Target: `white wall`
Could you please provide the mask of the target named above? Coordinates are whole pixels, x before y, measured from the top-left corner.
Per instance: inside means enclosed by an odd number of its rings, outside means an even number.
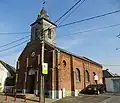
[[[113,82],[111,78],[105,78],[106,90],[108,92],[114,92]]]
[[[0,82],[2,85],[2,90],[0,92],[2,91],[4,87],[5,79],[10,76],[12,76],[10,74],[4,66],[0,63]]]

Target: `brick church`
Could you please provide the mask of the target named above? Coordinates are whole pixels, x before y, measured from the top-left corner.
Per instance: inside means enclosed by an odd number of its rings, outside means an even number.
[[[77,56],[70,52],[56,46],[56,24],[53,23],[50,19],[48,15],[48,14],[44,8],[43,7],[35,22],[30,25],[31,27],[31,38],[30,42],[28,42],[18,59],[18,66],[17,71],[18,69],[18,74],[17,91],[28,93],[37,94],[41,92],[39,92],[40,82],[40,77],[39,70],[40,68],[38,64],[41,58],[41,40],[44,35],[44,62],[49,64],[48,65],[48,74],[44,76],[45,94],[54,99],[55,98],[60,98],[73,95],[77,96],[79,92],[80,91],[90,84],[95,84],[94,75],[95,73],[98,77],[97,83],[100,84],[102,83],[102,76],[103,78],[102,69],[102,65],[92,60],[82,56]],[[43,33],[42,30],[46,30]]]

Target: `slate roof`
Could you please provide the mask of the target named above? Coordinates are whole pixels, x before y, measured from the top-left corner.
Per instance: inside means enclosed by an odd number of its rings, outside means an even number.
[[[116,76],[120,76],[120,75],[119,75],[115,73],[115,74],[111,72],[109,72],[113,77]]]
[[[38,13],[38,18],[37,19],[45,18],[46,19],[50,21],[50,19],[47,12],[44,7],[43,7],[39,14]]]
[[[0,59],[0,63],[8,70],[12,77],[13,76],[14,76],[16,72],[15,68],[6,63],[1,60]]]
[[[102,64],[96,62],[88,58],[83,56],[79,56],[66,50],[56,46],[50,43],[45,40],[44,39],[45,44],[46,44],[55,49],[68,54],[81,59],[88,62],[95,64],[101,67],[103,67]],[[28,46],[32,43],[33,43],[37,42],[41,44],[41,40],[36,41],[28,42],[24,49],[20,55],[19,57],[20,59],[20,57]]]
[[[113,73],[107,70],[103,70],[103,77],[107,78],[108,77],[120,77],[120,75],[116,74],[118,73]]]
[[[40,20],[41,22],[41,20],[45,20],[50,23],[54,25],[54,26],[58,26],[54,23],[52,22],[51,21],[49,17],[47,12],[44,7],[43,7],[39,14],[38,15],[37,20],[33,23],[29,26],[31,26],[35,24],[36,23],[41,24]]]
[[[79,56],[68,51],[59,47],[57,47],[53,45],[46,41],[44,42],[49,45],[50,45],[50,46],[59,50],[62,52],[66,53],[81,59],[89,62],[97,65],[101,67],[104,67],[102,65],[88,58],[83,56]]]

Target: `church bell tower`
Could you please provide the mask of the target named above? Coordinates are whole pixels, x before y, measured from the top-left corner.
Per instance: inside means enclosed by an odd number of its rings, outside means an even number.
[[[49,17],[47,12],[44,7],[43,7],[38,16],[36,21],[32,24],[30,25],[31,27],[31,42],[35,40],[39,40],[37,39],[41,40],[44,35],[45,42],[46,41],[53,45],[56,45],[56,25],[52,22],[51,21]]]

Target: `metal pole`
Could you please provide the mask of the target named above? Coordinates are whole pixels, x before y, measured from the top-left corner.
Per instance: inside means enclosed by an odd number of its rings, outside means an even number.
[[[18,61],[17,64],[16,69],[15,82],[15,86],[14,90],[15,88],[14,93],[14,97],[16,97],[16,93],[17,85],[18,73]]]
[[[16,73],[15,84],[15,89],[14,93],[15,91],[14,97],[14,101],[16,101],[17,88],[18,75],[18,69],[16,69]]]
[[[17,61],[16,70],[15,83],[15,89],[14,93],[15,91],[14,97],[14,101],[16,101],[17,89],[18,76],[19,65],[19,61]]]
[[[29,63],[29,58],[27,56],[26,61],[26,68],[24,72],[25,77],[24,78],[24,92],[23,90],[25,96],[26,91],[26,87],[27,77],[27,71]]]
[[[41,50],[41,68],[40,68],[41,70],[40,70],[40,95],[39,95],[39,101],[40,101],[40,103],[45,103],[45,96],[44,96],[44,75],[42,74],[42,63],[44,63],[44,45],[46,45],[44,44],[44,40],[43,39],[41,43],[42,45],[41,45],[41,48],[42,50]],[[43,38],[44,39],[44,38]]]
[[[24,84],[24,92],[23,90],[25,96],[26,90],[26,84],[27,72],[25,70],[24,75],[25,75]]]

